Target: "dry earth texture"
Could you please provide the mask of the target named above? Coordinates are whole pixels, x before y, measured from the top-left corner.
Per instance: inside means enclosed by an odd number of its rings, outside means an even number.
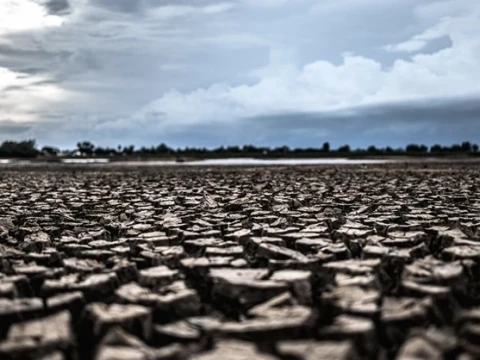
[[[67,359],[128,360],[187,359],[319,359],[323,360],[344,359],[462,359],[480,359],[480,223],[479,166],[449,166],[444,164],[368,167],[228,168],[176,168],[84,171],[74,168],[49,171],[5,170],[0,173],[0,358],[55,360]]]

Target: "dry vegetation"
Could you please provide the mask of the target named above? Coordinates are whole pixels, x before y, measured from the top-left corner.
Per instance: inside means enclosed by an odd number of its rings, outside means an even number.
[[[477,190],[480,166],[461,167],[445,164],[369,167],[228,168],[176,168],[84,171],[76,168],[31,171],[10,169],[0,174],[0,357],[35,359],[292,359],[475,359],[480,357],[480,196]]]

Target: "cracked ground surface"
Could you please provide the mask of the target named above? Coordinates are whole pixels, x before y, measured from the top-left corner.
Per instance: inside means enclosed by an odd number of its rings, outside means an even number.
[[[480,196],[478,191],[480,170],[479,165],[417,164],[406,167],[401,165],[325,167],[106,169],[87,170],[67,167],[47,170],[10,169],[0,172],[0,359],[136,359],[451,359],[466,360],[480,358]]]

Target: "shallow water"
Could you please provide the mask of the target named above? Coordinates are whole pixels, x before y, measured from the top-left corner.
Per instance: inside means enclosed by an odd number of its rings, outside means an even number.
[[[338,159],[340,158],[330,159],[325,158],[317,159],[270,159],[266,160],[262,159],[244,158],[233,158],[231,159],[215,159],[196,161],[187,161],[180,163],[169,161],[127,161],[110,163],[110,165],[131,166],[165,166],[169,165],[186,166],[230,166],[253,165],[311,165],[360,164],[382,164],[395,162],[395,160],[391,160],[345,159]]]
[[[98,158],[96,159],[61,159],[61,164],[74,165],[87,165],[118,166],[185,166],[231,166],[254,165],[258,166],[281,165],[290,166],[299,165],[327,165],[384,164],[397,162],[400,160],[385,159],[381,160],[363,159],[341,159],[337,158],[331,159],[324,158],[318,159],[260,159],[246,158],[218,159],[191,161],[187,161],[179,163],[172,161],[153,160],[137,161],[118,161],[112,162],[107,158]],[[26,160],[0,159],[0,165],[23,165],[42,166],[46,163]],[[55,162],[48,165],[55,165]]]
[[[61,161],[62,163],[71,164],[93,164],[98,163],[105,164],[110,162],[108,158],[96,158],[80,159],[74,158],[76,159],[62,159]]]
[[[112,162],[107,158],[81,159],[83,158],[72,158],[68,159],[61,159],[61,164],[74,165],[87,165],[118,166],[126,167],[131,166],[201,166],[239,166],[246,165],[257,166],[292,165],[332,165],[381,164],[394,163],[406,160],[384,159],[358,159],[336,158],[293,159],[265,159],[243,158],[213,159],[208,160],[188,161],[182,162],[155,160],[137,161],[122,161]],[[4,159],[0,159],[0,165],[23,165],[42,166],[46,163],[26,160]],[[47,165],[55,166],[55,162]]]

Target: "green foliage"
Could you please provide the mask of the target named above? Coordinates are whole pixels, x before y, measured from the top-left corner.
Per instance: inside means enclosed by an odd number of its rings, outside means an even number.
[[[92,156],[94,152],[95,148],[95,147],[91,142],[87,141],[85,141],[77,143],[77,148],[81,155],[88,156]]]
[[[36,147],[36,143],[35,140],[25,140],[23,141],[4,141],[0,146],[0,157],[9,158],[31,158],[37,156],[39,152]]]
[[[325,142],[322,147],[322,151],[326,153],[330,152],[330,146],[329,142]]]
[[[100,157],[135,156],[142,158],[154,157],[183,158],[183,157],[200,159],[207,158],[252,157],[274,158],[283,157],[324,157],[347,156],[351,157],[374,156],[399,156],[403,155],[412,156],[480,155],[479,146],[468,141],[450,146],[443,146],[436,144],[429,148],[422,144],[409,144],[404,148],[393,149],[392,147],[380,148],[372,145],[364,149],[358,149],[352,150],[349,145],[344,145],[332,150],[328,141],[318,148],[291,148],[287,146],[269,147],[258,147],[253,145],[235,146],[223,146],[213,149],[187,147],[176,149],[171,148],[164,143],[149,147],[143,147],[136,149],[134,145],[111,147],[102,147],[96,146],[90,141],[77,142],[77,148],[72,151],[64,151],[63,154],[75,154],[89,157],[96,156]],[[60,155],[60,150],[52,146],[45,146],[39,151],[36,147],[36,140],[25,140],[23,141],[4,141],[0,146],[0,157],[7,158],[33,158],[39,156],[54,157]]]
[[[428,152],[428,147],[424,145],[410,144],[406,146],[406,153],[409,154],[413,155],[424,154]]]
[[[57,156],[60,154],[60,150],[58,148],[50,146],[45,146],[41,149],[40,154],[43,156]]]
[[[346,145],[339,147],[337,151],[337,152],[341,153],[345,153],[347,154],[351,152],[351,150],[349,145]]]

